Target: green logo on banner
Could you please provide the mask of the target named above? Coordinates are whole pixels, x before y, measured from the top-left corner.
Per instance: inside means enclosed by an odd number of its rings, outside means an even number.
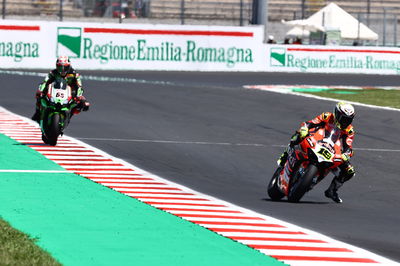
[[[65,55],[70,57],[73,58],[80,58],[81,52],[81,42],[82,38],[81,33],[81,28],[69,27],[58,27],[57,40],[57,56]]]
[[[186,46],[169,41],[164,41],[157,38],[143,39],[137,39],[135,36],[128,38],[121,36],[113,38],[107,35],[102,35],[87,37],[81,27],[57,27],[57,41],[56,56],[66,55],[72,58],[79,58],[83,60],[97,60],[102,64],[107,64],[112,61],[146,61],[150,62],[154,61],[177,62],[214,63],[225,64],[227,68],[235,67],[236,64],[249,64],[253,63],[253,52],[251,48],[232,47],[214,47],[202,46],[198,43],[192,40],[186,40]]]
[[[271,48],[270,51],[270,65],[273,66],[285,66],[286,64],[286,49],[284,48]]]

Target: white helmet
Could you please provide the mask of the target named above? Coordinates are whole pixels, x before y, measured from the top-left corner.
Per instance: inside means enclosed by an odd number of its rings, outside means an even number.
[[[350,104],[345,102],[340,102],[336,104],[334,111],[334,115],[335,123],[337,127],[343,130],[347,128],[352,122],[354,117],[355,117],[355,111],[354,107]]]

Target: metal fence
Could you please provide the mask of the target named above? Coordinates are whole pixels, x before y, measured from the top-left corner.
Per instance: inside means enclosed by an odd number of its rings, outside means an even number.
[[[389,12],[385,10],[381,13],[358,13],[354,15],[359,21],[366,25],[378,34],[379,36],[378,44],[384,46],[399,46],[399,41],[397,37],[399,33],[398,24],[398,14]]]
[[[378,34],[379,38],[377,42],[370,42],[358,43],[361,45],[369,45],[392,46],[400,46],[400,39],[397,37],[400,32],[400,27],[398,27],[400,16],[398,13],[394,12],[393,8],[391,9],[384,9],[378,12],[349,12],[352,16]],[[311,16],[314,13],[308,12],[302,13],[302,11],[298,11],[293,13],[293,19],[300,19]],[[353,42],[346,43],[351,45]]]
[[[249,24],[252,18],[252,0],[225,0],[221,2],[215,0],[209,1],[177,0],[75,0],[0,0],[2,17],[3,19],[17,16],[32,16],[36,18],[47,19],[56,19],[62,21],[65,19],[78,18],[96,18],[113,19],[117,20],[121,23],[125,20],[152,19],[163,20],[172,20],[179,21],[180,24],[185,24],[189,20],[195,20],[207,22],[212,25],[215,20],[218,24],[235,25],[245,25]]]
[[[122,23],[127,22],[132,23],[193,24],[224,25],[248,25],[255,21],[253,15],[254,5],[257,0],[225,0],[221,2],[214,0],[0,0],[0,10],[3,19],[12,18],[20,18],[48,20],[80,20],[116,22]],[[378,45],[387,46],[398,46],[400,41],[397,37],[400,32],[397,26],[400,15],[400,9],[391,8],[387,9],[374,9],[369,12],[350,12],[353,16],[376,32],[379,36]],[[321,7],[303,5],[307,3],[326,3],[319,0],[303,0],[298,2],[294,1],[288,2],[276,0],[276,3],[270,0],[269,9],[269,18],[274,20],[287,19],[298,19],[307,17]],[[281,32],[285,31],[285,26],[275,22],[274,27],[282,26]]]

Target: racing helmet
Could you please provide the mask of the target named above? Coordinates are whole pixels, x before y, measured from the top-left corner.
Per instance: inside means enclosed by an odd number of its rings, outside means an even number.
[[[345,102],[340,102],[338,103],[337,103],[334,109],[334,121],[337,127],[343,130],[347,128],[352,122],[355,115],[355,111],[354,107],[350,104]]]
[[[69,59],[68,56],[61,56],[57,58],[56,64],[56,68],[58,72],[61,76],[65,76],[68,72],[70,70],[71,64]]]

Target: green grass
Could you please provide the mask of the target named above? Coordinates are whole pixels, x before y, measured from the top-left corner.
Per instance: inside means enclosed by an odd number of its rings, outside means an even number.
[[[400,90],[394,90],[372,89],[359,90],[345,89],[347,90],[339,89],[333,89],[331,90],[327,90],[316,92],[304,92],[304,90],[301,92],[304,93],[311,94],[323,97],[332,98],[343,100],[356,102],[380,106],[384,106],[396,108],[400,108]]]
[[[25,234],[22,233],[13,228],[4,220],[0,219],[0,265],[50,265],[62,265],[55,260],[45,251],[41,249],[35,244],[36,240],[31,238]]]

